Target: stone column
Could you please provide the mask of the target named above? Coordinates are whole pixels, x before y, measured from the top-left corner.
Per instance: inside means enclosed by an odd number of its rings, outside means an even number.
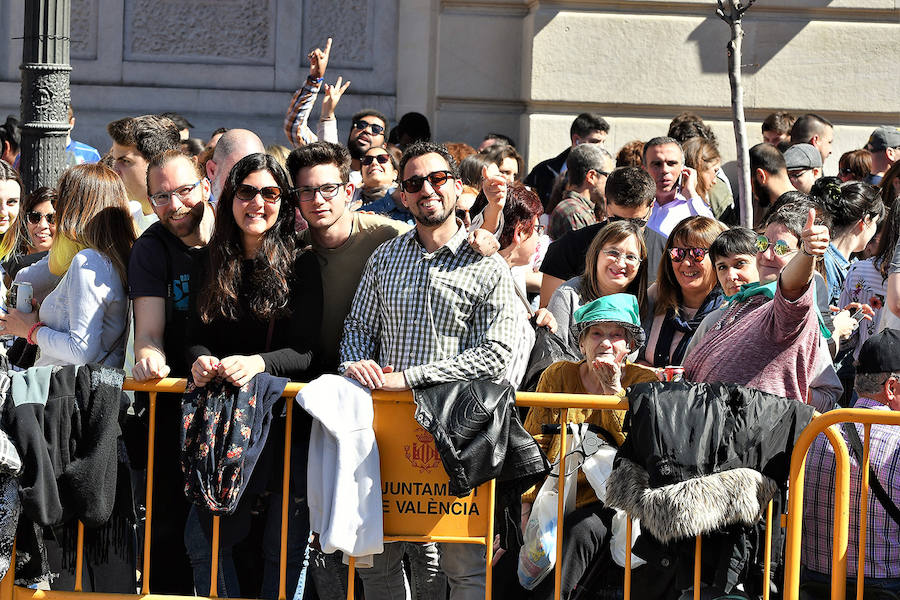
[[[27,193],[41,186],[55,187],[59,177],[66,167],[65,148],[68,129],[67,110],[70,98],[69,79],[71,68],[69,63],[70,29],[70,0],[25,0],[25,10],[21,91],[21,148],[20,171]]]

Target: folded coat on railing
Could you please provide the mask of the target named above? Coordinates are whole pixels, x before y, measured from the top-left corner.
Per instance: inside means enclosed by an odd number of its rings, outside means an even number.
[[[110,518],[115,500],[118,423],[121,390],[124,379],[124,371],[90,364],[85,366],[35,367],[22,372],[10,373],[12,400],[5,403],[4,408],[8,432],[22,459],[23,465],[19,481],[23,514],[43,526],[58,524],[74,517],[79,519],[88,527],[98,527]]]
[[[310,439],[307,484],[311,530],[319,534],[320,546],[325,554],[340,550],[347,556],[356,557],[358,567],[372,566],[371,555],[383,552],[383,514],[379,454],[373,428],[374,412],[371,393],[354,381],[337,375],[323,375],[304,387],[296,397],[297,403],[313,417]]]

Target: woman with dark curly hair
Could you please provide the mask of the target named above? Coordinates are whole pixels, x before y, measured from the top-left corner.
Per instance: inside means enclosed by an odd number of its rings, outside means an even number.
[[[296,380],[310,379],[318,333],[322,317],[322,288],[318,262],[312,253],[298,248],[294,231],[296,203],[286,173],[273,157],[258,152],[241,159],[231,170],[219,201],[214,232],[206,249],[207,257],[198,257],[202,272],[195,280],[202,283],[187,328],[188,357],[192,362],[191,375],[196,386],[205,386],[215,377],[239,387],[249,383],[255,375],[263,372]],[[229,522],[223,521],[218,588],[219,596],[256,597],[256,590],[241,590],[230,550],[246,533],[240,525],[258,498],[268,507],[266,529],[261,550],[265,560],[260,597],[267,598],[278,596],[278,536],[281,519],[281,495],[277,493],[244,494]],[[194,571],[195,588],[202,594],[210,587],[210,515],[194,507],[190,510],[184,538]],[[289,511],[287,591],[292,596],[297,583],[308,530],[308,510],[303,500],[294,499],[294,509]],[[281,467],[276,465],[265,471],[258,466],[254,474],[277,473],[278,482],[262,479],[252,490],[280,490]],[[267,452],[276,457],[274,438],[283,437],[282,420],[276,419],[259,463],[265,464]],[[294,437],[310,425],[295,418]],[[277,403],[272,413],[280,414]]]

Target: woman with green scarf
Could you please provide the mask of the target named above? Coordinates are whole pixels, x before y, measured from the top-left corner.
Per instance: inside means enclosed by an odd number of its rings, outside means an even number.
[[[61,176],[56,204],[57,228],[48,260],[37,263],[31,269],[46,270],[60,281],[43,301],[39,309],[27,314],[11,308],[8,314],[0,314],[0,322],[6,333],[18,336],[39,347],[40,355],[34,365],[62,365],[101,362],[107,366],[123,367],[127,332],[128,303],[126,280],[128,257],[136,235],[128,210],[125,190],[120,178],[109,168],[100,164],[82,164],[70,168]]]

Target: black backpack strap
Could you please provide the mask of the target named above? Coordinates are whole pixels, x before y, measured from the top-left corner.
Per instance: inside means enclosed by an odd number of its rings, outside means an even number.
[[[894,522],[900,526],[900,510],[892,500],[882,486],[870,464],[869,471],[869,476],[870,486],[876,498]],[[851,450],[861,467],[863,460],[863,448],[861,440],[854,424],[848,422],[844,422],[840,424],[848,439]]]

